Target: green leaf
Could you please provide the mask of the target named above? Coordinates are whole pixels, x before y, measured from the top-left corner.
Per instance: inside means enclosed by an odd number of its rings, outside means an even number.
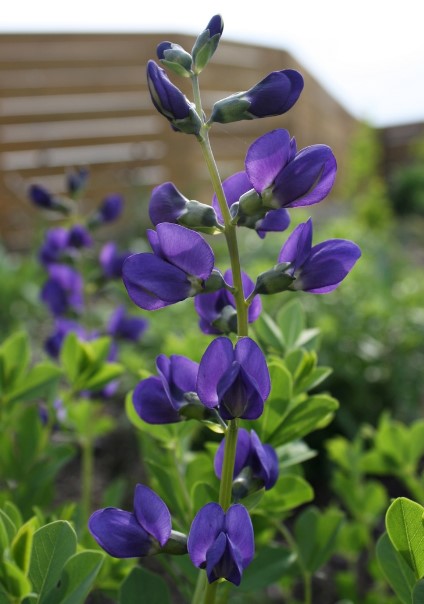
[[[260,427],[259,432],[262,439],[266,441],[268,437],[274,430],[275,426],[285,414],[292,396],[293,384],[292,376],[285,366],[280,362],[270,362],[269,369],[271,381],[271,391],[265,406],[263,415],[260,420]]]
[[[290,349],[295,346],[301,334],[305,327],[305,320],[303,308],[298,300],[293,300],[282,307],[277,316],[277,321],[281,331],[286,349]]]
[[[47,395],[56,384],[62,373],[61,369],[51,364],[46,363],[42,363],[33,367],[25,377],[16,386],[14,390],[8,394],[6,398],[9,403],[13,403],[17,401],[33,401]]]
[[[101,552],[90,550],[86,550],[75,554],[68,559],[57,583],[49,593],[39,602],[45,604],[79,604],[84,603],[102,565],[105,555]]]
[[[63,366],[66,376],[71,384],[73,384],[79,375],[84,355],[84,350],[75,332],[69,332],[62,345],[60,356],[61,365]]]
[[[21,599],[31,592],[31,584],[23,571],[14,563],[7,561],[3,561],[0,567],[0,580],[8,594],[9,594],[15,598]]]
[[[77,544],[76,533],[69,523],[65,521],[58,520],[42,527],[34,533],[33,544],[29,575],[33,588],[39,595],[39,602],[41,604],[48,593],[56,585],[60,578],[64,566],[68,559],[75,553]]]
[[[252,562],[246,569],[243,574],[243,578],[239,589],[248,592],[261,590],[278,581],[285,575],[296,560],[296,555],[288,549],[280,546],[278,548],[266,546],[260,549]]]
[[[298,551],[304,568],[311,573],[315,573],[331,556],[336,546],[337,535],[343,521],[343,514],[339,510],[333,509],[329,509],[322,513],[316,507],[310,507],[299,516],[296,521],[294,531],[298,547]]]
[[[3,524],[6,536],[7,542],[11,543],[16,534],[17,530],[17,528],[13,522],[10,518],[4,511],[0,509],[0,520]]]
[[[338,407],[338,402],[333,398],[327,395],[317,395],[308,398],[298,404],[291,410],[288,413],[276,427],[268,439],[268,442],[275,447],[303,437],[312,431],[325,427],[332,419],[334,413]]]
[[[281,513],[286,512],[312,500],[314,496],[314,492],[310,484],[304,479],[298,476],[292,475],[282,475],[279,479],[274,487],[266,493],[263,507],[276,513]]]
[[[171,604],[170,596],[168,588],[164,580],[159,576],[143,568],[135,567],[126,578],[122,584],[119,593],[119,604]]]
[[[86,379],[78,379],[78,389],[98,390],[110,382],[122,375],[123,371],[123,367],[118,363],[107,362],[102,366],[92,375]]]
[[[11,549],[12,555],[16,563],[19,567],[26,574],[28,573],[30,565],[34,531],[38,529],[38,520],[34,517],[21,526],[12,542]]]
[[[332,369],[329,367],[314,367],[311,372],[299,381],[296,385],[295,394],[306,392],[316,387],[320,384],[327,379],[328,376],[332,373]]]
[[[276,323],[272,320],[270,316],[263,312],[255,323],[254,327],[257,337],[266,348],[271,348],[281,353],[284,353],[284,347],[283,338],[280,330]]]
[[[424,604],[424,580],[420,580],[415,586],[413,590],[412,597],[412,604]]]
[[[400,554],[415,574],[416,579],[422,578],[424,574],[424,527],[423,520],[424,508],[417,503],[404,497],[396,499],[390,506],[386,514],[386,528],[391,541],[394,547]]]
[[[4,366],[3,371],[5,386],[7,389],[11,389],[12,387],[27,370],[30,358],[30,351],[28,337],[25,332],[17,332],[8,338],[2,345],[2,354],[4,361]]]
[[[411,604],[412,590],[416,582],[415,575],[409,566],[396,550],[392,544],[387,533],[384,533],[379,539],[376,546],[376,553],[378,562],[383,574],[390,585],[403,604]]]
[[[10,501],[6,501],[3,507],[4,512],[8,515],[11,520],[16,527],[20,527],[23,523],[22,515],[19,509],[14,503]]]

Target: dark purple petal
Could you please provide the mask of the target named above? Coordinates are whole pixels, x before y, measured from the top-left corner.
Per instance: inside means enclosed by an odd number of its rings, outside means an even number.
[[[117,558],[125,558],[146,556],[148,554],[152,544],[150,536],[148,534],[137,521],[134,514],[114,508],[107,508],[94,512],[89,519],[88,526],[91,533],[99,545],[110,555]]]
[[[270,391],[270,377],[266,361],[262,351],[255,341],[248,337],[239,338],[235,348],[235,358],[240,364],[249,376],[257,383],[259,391],[263,400],[266,400]]]
[[[189,555],[192,562],[196,567],[204,567],[206,563],[207,552],[211,547],[220,533],[224,530],[225,522],[225,513],[219,504],[211,502],[207,504],[199,510],[194,519],[191,526],[188,538],[187,546]]]
[[[222,184],[228,207],[231,207],[234,203],[238,201],[243,194],[252,189],[253,186],[245,171],[236,173],[224,180]],[[216,195],[213,196],[212,205],[216,212],[219,221],[223,222],[223,218]]]
[[[259,194],[272,185],[277,176],[285,166],[290,156],[290,136],[287,130],[278,129],[270,132],[262,136],[252,143],[247,152],[245,163],[246,172],[251,183],[254,188]]]
[[[261,300],[259,295],[255,295],[248,310],[248,322],[252,323],[257,320],[262,310],[262,305]],[[252,293],[255,287],[254,283],[247,274],[241,271],[241,275],[243,291],[245,299]],[[232,286],[234,285],[233,281],[232,272],[233,271],[229,270],[224,274],[224,278],[227,283]],[[235,301],[233,296],[230,292],[226,292],[228,300],[235,309],[236,306]]]
[[[296,289],[300,289],[314,293],[328,293],[334,290],[347,275],[361,255],[360,248],[354,243],[350,241],[334,239],[323,242],[313,247],[309,256],[301,268],[298,280],[294,285]]]
[[[317,203],[324,199],[330,191],[334,183],[337,169],[336,161],[331,149],[324,145],[314,145],[301,150],[276,177],[273,193],[282,207],[294,207],[310,205]]]
[[[222,377],[232,364],[234,357],[233,345],[230,339],[225,337],[219,337],[212,341],[206,350],[200,362],[196,389],[201,402],[206,406],[211,408],[216,407],[219,403],[217,388],[218,384]]]
[[[152,424],[165,424],[179,422],[181,419],[178,412],[171,404],[168,396],[159,377],[153,376],[140,382],[136,387],[133,394],[133,401],[134,407],[138,415],[146,422]]]
[[[263,399],[259,393],[257,384],[251,376],[246,373],[239,363],[234,362],[224,374],[218,383],[217,390],[220,414],[225,419],[233,419],[239,417],[247,419],[256,419],[263,413]]]
[[[190,109],[190,105],[188,100],[185,96],[168,78],[165,71],[161,68],[153,61],[149,61],[147,65],[147,73],[148,85],[153,104],[160,113],[164,115],[167,119],[171,121],[175,119],[183,119],[189,116]]]
[[[156,358],[156,366],[164,389],[172,406],[177,410],[184,402],[184,394],[190,392],[194,392],[196,388],[197,375],[198,371],[198,364],[191,360],[183,356],[177,355],[173,355],[168,359],[165,355],[161,354]]]
[[[28,193],[30,199],[33,203],[39,207],[46,209],[51,209],[55,206],[54,201],[52,194],[48,190],[43,187],[35,184],[30,186]]]
[[[225,521],[227,534],[234,549],[238,551],[241,557],[242,564],[244,569],[252,560],[255,552],[253,526],[247,509],[242,504],[234,504],[227,510]]]
[[[254,227],[260,237],[264,238],[267,232],[281,232],[287,229],[290,223],[290,216],[288,212],[285,208],[281,208],[281,209],[269,211],[261,221]]]
[[[68,245],[76,248],[89,247],[92,245],[93,241],[87,229],[82,225],[75,225],[69,230],[68,237]]]
[[[243,569],[239,553],[233,548],[231,543],[226,534],[221,532],[214,543],[208,551],[206,559],[206,571],[209,583],[211,583],[220,578],[224,578],[238,586],[241,582],[242,572]]]
[[[224,26],[223,21],[221,15],[218,14],[213,17],[212,18],[209,22],[206,28],[208,31],[209,29],[209,34],[211,38],[216,35],[220,35],[221,37],[223,30]]]
[[[279,473],[279,465],[278,458],[277,454],[275,450],[272,446],[268,444],[264,444],[263,447],[265,451],[267,459],[268,471],[268,476],[265,482],[265,489],[268,490],[273,487],[276,483],[278,479]]]
[[[172,523],[170,513],[165,503],[153,490],[146,486],[137,483],[134,496],[134,513],[138,521],[143,528],[159,542],[162,547],[167,543],[171,533]]]
[[[293,269],[291,269],[291,273],[292,273],[302,266],[309,256],[312,248],[312,234],[313,228],[312,221],[309,217],[308,222],[299,224],[290,235],[289,237],[283,246],[278,257],[278,263],[289,262],[293,264]]]
[[[262,479],[264,485],[267,490],[273,487],[279,475],[278,459],[277,455],[273,447],[269,445],[263,445],[254,430],[252,430],[251,435],[252,455],[251,464],[254,475]]]
[[[117,219],[121,213],[123,209],[123,199],[120,195],[116,194],[111,194],[104,199],[101,204],[98,210],[98,214],[102,222],[106,223],[111,222]]]
[[[212,323],[218,319],[220,315],[220,313],[224,306],[228,304],[228,299],[224,290],[218,290],[220,291],[197,295],[194,299],[194,304],[196,311],[201,318],[204,327],[211,330],[204,333],[218,333],[220,332],[212,327]]]
[[[123,264],[123,280],[130,297],[135,304],[146,310],[155,310],[164,306],[184,300],[191,295],[191,285],[185,273],[175,266],[153,254],[143,253],[131,255]]]
[[[188,274],[199,278],[205,280],[210,276],[214,265],[214,255],[212,249],[200,234],[177,224],[163,223],[157,225],[157,233],[160,246],[163,256],[176,267]]]
[[[184,210],[188,200],[180,193],[173,183],[167,182],[153,189],[149,205],[149,215],[151,220],[154,225],[157,225],[163,222],[176,223]]]
[[[128,251],[119,253],[116,244],[112,242],[108,242],[102,247],[99,258],[100,264],[105,275],[110,278],[120,278],[122,275],[123,263],[132,253]]]
[[[238,430],[237,440],[235,462],[234,466],[233,479],[237,476],[245,466],[250,454],[250,436],[248,431],[242,428]],[[214,470],[217,477],[221,479],[225,445],[225,437],[221,442],[215,455],[214,462]]]
[[[246,97],[250,100],[250,105],[248,109],[249,113],[258,118],[270,116],[280,115],[288,111],[295,103],[299,97],[304,84],[301,74],[294,70],[288,69],[289,70],[276,71],[271,73],[247,92]]]
[[[116,338],[120,338],[131,341],[137,342],[141,336],[146,330],[148,326],[148,322],[145,318],[130,316],[126,315],[125,307],[121,306],[114,311],[109,320],[106,332]]]

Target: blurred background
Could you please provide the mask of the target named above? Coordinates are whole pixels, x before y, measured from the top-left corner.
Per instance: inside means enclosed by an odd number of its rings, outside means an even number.
[[[256,137],[273,128],[283,127],[296,137],[299,148],[321,142],[332,147],[339,164],[337,184],[330,198],[311,211],[316,222],[315,242],[332,236],[357,240],[364,253],[350,280],[331,296],[300,295],[311,324],[322,328],[322,362],[335,368],[329,388],[342,402],[338,421],[345,432],[352,435],[361,421],[374,423],[383,409],[406,421],[421,414],[424,404],[423,364],[424,360],[424,236],[424,50],[419,3],[409,0],[402,3],[357,1],[353,6],[334,1],[287,3],[262,2],[251,11],[241,2],[205,4],[164,2],[146,7],[124,0],[118,4],[74,1],[68,8],[52,2],[6,4],[0,23],[0,225],[1,331],[6,332],[31,318],[33,324],[46,319],[38,303],[38,267],[34,252],[41,239],[42,219],[26,198],[29,185],[39,182],[57,195],[64,193],[66,171],[86,165],[91,173],[85,202],[87,211],[108,193],[123,193],[126,203],[124,217],[113,229],[113,236],[126,242],[142,237],[148,224],[147,208],[151,187],[171,179],[186,196],[208,203],[213,195],[195,139],[172,132],[168,123],[152,107],[145,80],[145,63],[156,56],[156,44],[168,39],[190,50],[194,38],[216,12],[224,15],[224,37],[212,62],[200,79],[206,113],[215,101],[234,92],[248,89],[272,70],[297,68],[305,78],[305,90],[292,111],[278,118],[215,126],[211,137],[222,178],[242,168],[246,149]],[[270,234],[262,247],[254,232],[244,237],[243,258],[252,275],[274,263],[281,244],[281,234]],[[184,304],[184,315],[177,320],[187,336],[197,321]],[[178,308],[157,327],[164,338]],[[264,303],[271,315],[283,301],[271,298]],[[293,225],[310,215],[301,211],[293,216]],[[175,82],[189,95],[186,81]]]

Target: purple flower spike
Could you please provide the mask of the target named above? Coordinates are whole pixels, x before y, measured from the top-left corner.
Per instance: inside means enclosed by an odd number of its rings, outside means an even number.
[[[140,339],[141,335],[145,332],[148,326],[148,321],[141,317],[127,316],[125,310],[124,306],[119,306],[110,317],[106,332],[115,338],[120,338],[131,341],[136,342]]]
[[[174,423],[181,420],[180,411],[184,406],[188,404],[187,395],[195,392],[199,365],[184,356],[172,355],[169,359],[164,355],[159,355],[156,360],[157,371],[159,375],[150,377],[140,382],[135,389],[133,395],[133,404],[138,415],[145,421],[152,424],[161,424]]]
[[[56,263],[60,258],[62,254],[66,252],[68,245],[68,231],[62,227],[57,227],[48,230],[45,235],[45,239],[38,253],[38,257],[42,265],[47,267],[51,264]]]
[[[186,97],[169,79],[164,70],[157,65],[154,61],[149,61],[147,65],[147,77],[148,85],[152,101],[155,107],[171,124],[174,130],[180,131],[189,134],[198,134],[201,126],[201,121],[195,110],[194,106]]]
[[[134,500],[134,513],[127,512],[119,509],[110,507],[96,511],[91,516],[88,523],[89,530],[96,541],[107,553],[116,558],[126,558],[146,556],[158,552],[167,542],[171,534],[171,518],[168,508],[159,496],[146,486],[138,484],[135,491]]]
[[[225,123],[281,115],[288,111],[297,101],[302,91],[304,83],[301,74],[294,70],[285,70],[272,72],[256,85],[247,91],[234,94],[219,101],[214,105],[211,118],[212,122]]]
[[[100,251],[99,261],[105,276],[112,279],[117,279],[122,277],[122,273],[124,261],[132,254],[128,251],[123,252],[119,252],[115,243],[113,242],[107,242]]]
[[[134,303],[145,310],[155,310],[183,300],[204,291],[205,282],[212,273],[214,262],[214,256],[211,248],[199,234],[179,225],[168,223],[162,223],[157,226],[157,231],[148,231],[148,237],[154,253],[144,253],[131,255],[125,262],[123,268],[123,279],[129,295]]]
[[[274,486],[278,478],[279,473],[278,458],[274,448],[268,444],[263,445],[260,440],[255,431],[248,432],[247,430],[241,428],[238,432],[235,463],[233,478],[237,478],[244,468],[249,468],[253,478],[259,480],[261,484],[267,491]],[[215,472],[218,478],[221,478],[223,462],[225,442],[225,437],[221,442],[215,456],[214,465]]]
[[[333,186],[336,174],[337,166],[335,158],[330,148],[324,145],[314,145],[306,148],[296,153],[296,144],[287,131],[280,129],[269,132],[258,139],[249,147],[245,162],[246,172],[253,187],[266,207],[282,208],[312,205],[319,202],[327,196]]]
[[[312,222],[310,218],[306,223],[299,224],[281,249],[278,260],[279,263],[290,262],[291,266],[286,272],[295,278],[290,289],[301,290],[312,293],[321,294],[328,293],[337,288],[353,267],[361,255],[360,248],[354,243],[348,240],[336,239],[328,240],[312,247]]]
[[[194,300],[195,308],[200,318],[199,326],[202,331],[207,334],[217,334],[233,332],[237,332],[237,317],[235,300],[233,295],[227,289],[222,289],[215,292],[200,295],[196,296]],[[248,310],[248,322],[253,323],[260,315],[262,308],[261,300],[259,296],[255,296]],[[246,298],[251,294],[254,289],[254,283],[246,273],[242,272],[242,277],[244,297]],[[228,285],[233,285],[232,271],[228,270],[224,275],[224,279]]]
[[[205,568],[209,583],[223,578],[238,586],[241,581],[243,571],[252,561],[254,554],[254,539],[253,528],[249,514],[245,507],[239,504],[232,505],[226,513],[218,503],[207,503],[196,515],[191,526],[187,544],[188,552],[193,563],[196,567]]]
[[[256,196],[258,206],[251,215],[239,215],[237,225],[253,229],[258,233],[259,237],[264,238],[268,232],[281,232],[287,229],[290,223],[290,217],[288,211],[283,208],[275,210],[264,208],[260,197]],[[251,191],[253,186],[246,172],[238,172],[227,178],[223,183],[223,187],[229,209],[238,202],[242,196]],[[222,215],[216,195],[213,196],[212,205],[220,221],[224,221]]]
[[[218,408],[220,415],[225,419],[231,419],[239,417],[246,419],[257,419],[263,412],[264,403],[270,393],[270,378],[265,358],[260,348],[252,339],[245,337],[239,339],[234,350],[231,340],[225,337],[219,337],[208,346],[200,362],[197,383],[197,392],[200,400],[208,408]]]
[[[49,266],[49,279],[44,285],[41,292],[41,300],[48,306],[51,313],[55,316],[60,316],[65,314],[68,310],[81,311],[83,306],[83,281],[81,276],[78,272],[66,265],[61,265],[53,264]]]

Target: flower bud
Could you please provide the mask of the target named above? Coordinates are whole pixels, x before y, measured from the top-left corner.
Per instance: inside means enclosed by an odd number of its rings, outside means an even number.
[[[247,91],[234,94],[215,103],[210,120],[212,122],[226,123],[280,115],[288,111],[298,99],[303,88],[303,78],[296,70],[285,70],[272,72],[256,85]]]
[[[273,294],[288,290],[295,279],[295,278],[286,272],[292,264],[289,262],[281,262],[266,272],[262,273],[258,276],[255,288],[255,292],[261,294]]]
[[[153,104],[162,115],[167,118],[174,130],[190,134],[198,134],[201,127],[201,120],[196,112],[193,104],[186,97],[168,78],[164,70],[157,65],[154,61],[149,61],[147,67],[147,75],[148,85]]]
[[[43,187],[35,184],[31,185],[28,191],[28,195],[32,203],[37,206],[44,209],[56,211],[66,214],[69,213],[69,208],[63,204],[51,194],[48,190]]]
[[[190,77],[192,73],[191,67],[192,63],[192,58],[190,54],[183,49],[180,45],[165,41],[158,45],[157,50],[157,55],[162,64],[172,71],[177,75],[184,77]]]
[[[193,65],[193,69],[194,73],[199,74],[207,64],[213,55],[219,43],[223,30],[223,21],[221,15],[215,15],[210,21],[205,29],[198,37],[192,49]]]

